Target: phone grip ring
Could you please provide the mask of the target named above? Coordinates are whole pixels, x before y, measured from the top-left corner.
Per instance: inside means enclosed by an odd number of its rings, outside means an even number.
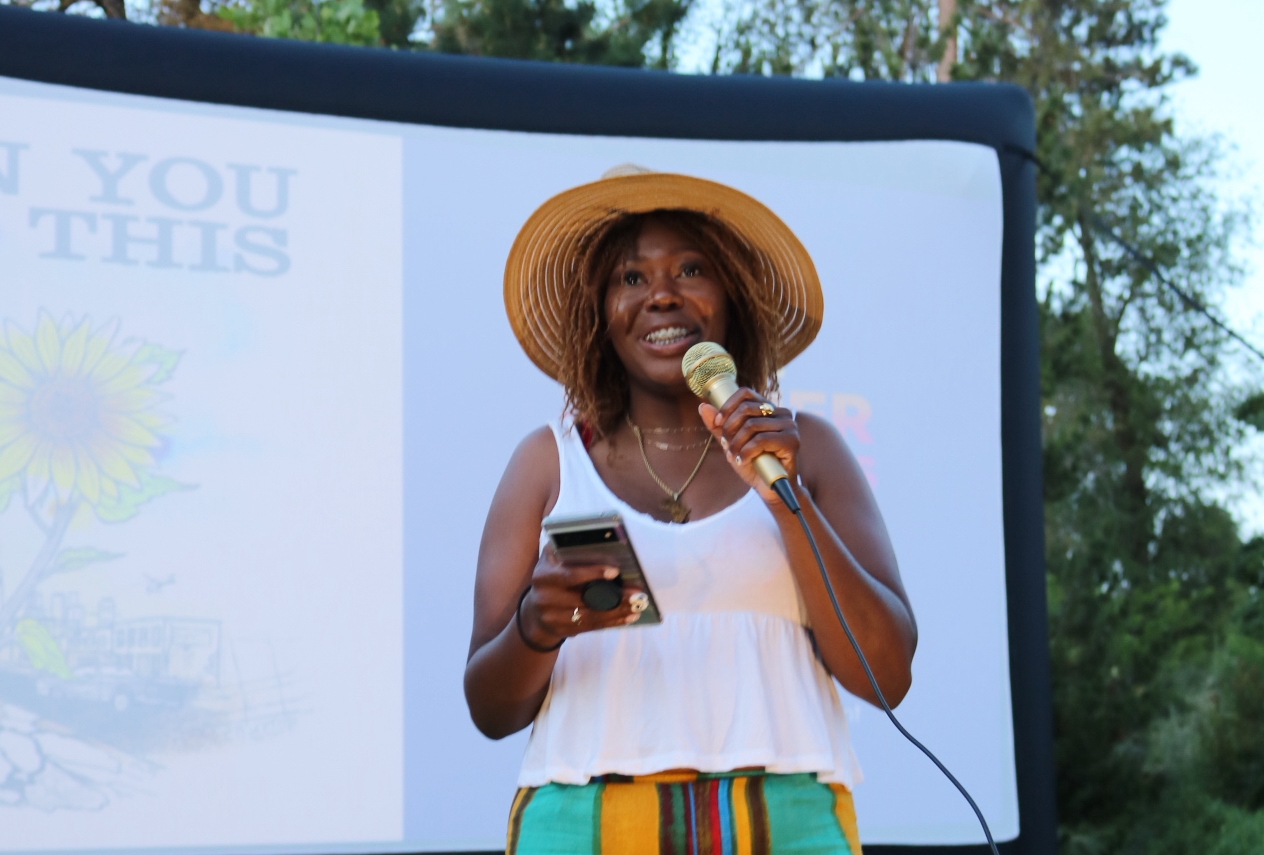
[[[609,611],[618,607],[622,600],[622,585],[615,580],[599,579],[588,582],[582,589],[581,596],[584,603],[588,608],[597,611]]]

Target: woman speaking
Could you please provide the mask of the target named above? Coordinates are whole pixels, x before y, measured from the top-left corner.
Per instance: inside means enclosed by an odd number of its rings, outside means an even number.
[[[888,702],[898,704],[909,688],[917,631],[887,533],[864,476],[836,430],[825,420],[776,406],[777,371],[807,347],[820,328],[824,302],[814,265],[800,241],[773,212],[740,191],[697,178],[624,167],[546,201],[521,229],[506,266],[505,295],[509,321],[530,359],[566,389],[565,417],[528,435],[513,454],[491,505],[479,553],[474,623],[464,687],[472,718],[483,734],[497,739],[533,725],[510,817],[508,851],[520,855],[600,853],[861,853],[850,790],[860,779],[834,677],[851,693],[877,701],[837,619],[801,524],[752,468],[756,455],[774,454],[786,470],[850,623]],[[541,532],[544,517],[619,512],[664,620],[637,628],[631,589],[613,611],[591,611],[580,596],[585,583],[617,575],[614,567],[561,565]],[[735,357],[740,390],[717,409],[691,393],[680,368],[685,352],[702,340],[720,343]]]

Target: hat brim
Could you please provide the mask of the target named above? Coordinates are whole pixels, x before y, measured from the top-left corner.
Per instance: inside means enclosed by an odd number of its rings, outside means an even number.
[[[565,326],[561,313],[565,289],[577,286],[578,262],[583,243],[600,226],[614,216],[668,209],[691,210],[706,214],[729,228],[749,245],[761,262],[757,275],[780,310],[781,364],[786,364],[805,349],[817,335],[823,319],[824,299],[815,266],[805,247],[780,218],[760,202],[738,190],[716,182],[673,173],[642,173],[603,179],[562,192],[542,204],[524,224],[512,246],[505,268],[504,299],[511,327],[531,361],[552,378],[557,379]]]

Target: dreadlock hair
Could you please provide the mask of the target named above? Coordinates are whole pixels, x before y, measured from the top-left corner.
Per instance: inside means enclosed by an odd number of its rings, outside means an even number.
[[[717,279],[728,294],[727,340],[721,343],[732,355],[738,368],[738,383],[766,395],[776,392],[782,345],[780,338],[781,312],[771,296],[771,266],[765,255],[717,218],[693,210],[663,209],[639,214],[617,214],[602,222],[579,243],[578,257],[572,268],[575,282],[564,292],[558,378],[565,388],[568,406],[578,423],[587,425],[597,439],[611,432],[626,412],[629,400],[629,383],[626,370],[608,339],[604,303],[611,272],[635,247],[642,229],[650,222],[661,224],[686,238],[712,263]]]

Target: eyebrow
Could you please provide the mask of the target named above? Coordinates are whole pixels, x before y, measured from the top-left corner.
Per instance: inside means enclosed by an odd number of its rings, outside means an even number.
[[[708,260],[708,256],[700,249],[691,245],[687,245],[683,247],[669,250],[669,254],[678,254],[689,253],[696,254]],[[635,249],[632,249],[618,261],[619,264],[642,261],[646,260],[646,257],[638,254]]]

